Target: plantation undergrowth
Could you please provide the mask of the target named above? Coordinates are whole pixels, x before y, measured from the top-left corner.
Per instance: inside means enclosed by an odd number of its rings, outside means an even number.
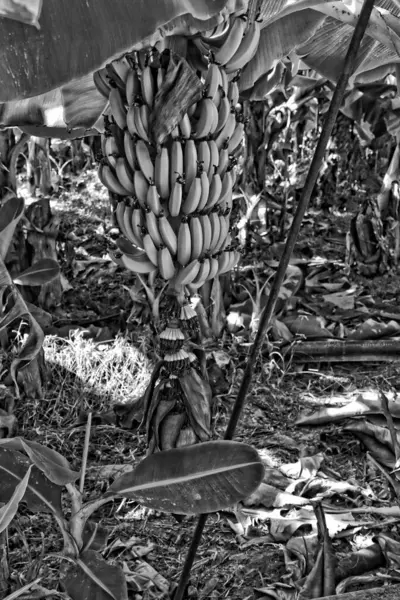
[[[146,387],[156,356],[148,304],[132,273],[124,272],[107,258],[107,250],[114,248],[118,233],[112,226],[106,194],[94,171],[86,172],[52,200],[52,208],[62,220],[59,250],[65,288],[63,301],[48,332],[44,347],[49,374],[44,399],[26,399],[18,405],[19,434],[60,451],[74,470],[80,470],[88,413],[92,414],[85,492],[85,499],[95,498],[112,480],[118,465],[133,465],[145,456],[145,439],[133,418],[131,431],[115,422],[113,407],[138,399]],[[256,375],[236,438],[256,447],[271,472],[278,468],[287,473],[300,458],[309,459],[309,486],[315,478],[314,465],[325,477],[355,486],[351,496],[335,489],[332,493],[337,506],[348,510],[366,505],[389,507],[397,504],[392,487],[375,462],[368,458],[363,443],[339,421],[319,427],[295,427],[301,410],[330,405],[345,405],[360,394],[396,391],[400,382],[395,362],[296,362],[276,343],[272,354],[263,353],[256,366]],[[192,573],[188,598],[226,598],[233,599],[268,598],[266,587],[297,580],[290,576],[286,543],[301,539],[310,528],[299,526],[289,535],[275,534],[269,529],[282,505],[277,497],[265,494],[236,514],[228,512],[209,517]],[[94,516],[109,533],[104,558],[124,565],[131,599],[160,598],[177,583],[196,519],[192,517],[180,519],[140,507],[133,501],[125,500],[118,505],[106,505]],[[41,587],[55,591],[51,598],[68,598],[57,590],[60,540],[54,524],[45,515],[31,515],[22,508],[9,528],[10,563],[13,575],[22,586],[38,576],[38,598]],[[206,342],[214,396],[214,438],[222,437],[230,413],[251,342],[247,330],[231,328],[219,342]],[[345,234],[350,222],[346,214],[323,214],[317,209],[308,211],[295,256],[317,257],[343,263],[345,256]],[[346,527],[338,523],[333,548],[338,559],[370,544],[378,531],[397,537],[398,515],[389,520],[377,512],[367,516],[358,513]],[[369,280],[349,274],[349,282],[356,284],[363,298],[371,294],[375,303],[386,306],[388,312],[394,312],[400,281],[395,274]],[[279,245],[272,250],[252,250],[241,260],[243,268],[279,256]],[[365,582],[368,587],[381,584],[389,571],[381,560],[382,579],[375,575]],[[294,495],[301,475],[292,475]],[[233,279],[237,290],[240,282],[240,266]],[[262,284],[266,265],[256,271]],[[295,294],[306,303],[303,286]],[[345,591],[363,587],[357,581]],[[293,520],[302,517],[293,509]],[[132,292],[138,302],[132,303]]]

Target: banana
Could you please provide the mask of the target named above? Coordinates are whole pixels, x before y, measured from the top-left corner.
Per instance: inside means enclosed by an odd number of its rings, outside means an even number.
[[[223,210],[230,209],[232,208],[232,194],[233,184],[231,172],[227,170],[224,175],[222,181],[222,187],[219,202],[220,205]]]
[[[210,165],[211,158],[209,145],[207,141],[205,140],[199,142],[197,149],[197,159],[200,164],[205,172],[208,173]]]
[[[171,145],[170,160],[169,171],[170,169],[169,178],[170,185],[171,189],[176,179],[177,175],[183,176],[183,154],[182,145],[179,140],[174,140]]]
[[[154,174],[156,186],[162,200],[167,200],[170,194],[169,171],[169,156],[168,149],[163,146],[157,154],[155,161],[155,167]]]
[[[137,132],[137,135],[145,141],[149,143],[148,130],[148,119],[146,120],[146,108],[149,108],[144,104],[134,104],[133,106],[135,127]]]
[[[223,273],[229,270],[229,264],[230,258],[229,251],[224,251],[218,258],[218,265],[219,263],[218,271],[218,275]]]
[[[119,156],[118,148],[115,140],[112,135],[106,135],[103,146],[103,153],[111,167],[115,170],[118,154]]]
[[[189,106],[188,110],[187,108],[187,113],[189,117],[189,119],[191,119],[196,111],[197,107],[197,102],[196,102]]]
[[[134,183],[135,195],[143,209],[146,207],[149,184],[141,170],[135,170],[133,179]]]
[[[210,263],[210,270],[208,275],[207,280],[212,280],[214,279],[218,272],[219,266],[218,259],[214,257],[209,257]]]
[[[209,249],[213,255],[216,251],[216,246],[218,242],[221,232],[221,226],[219,217],[218,213],[214,211],[210,213],[209,217],[211,233],[210,245]]]
[[[218,110],[218,106],[216,103],[216,101],[214,101],[215,111],[213,111],[213,120],[210,129],[210,133],[209,135],[211,136],[215,134],[218,123],[218,117],[219,119]],[[218,97],[219,99],[219,94]]]
[[[147,180],[149,182],[154,180],[154,165],[150,157],[150,154],[146,143],[141,139],[137,140],[135,148],[136,152],[136,157],[140,168],[143,174]]]
[[[139,136],[138,129],[137,131],[136,125],[136,121],[135,116],[138,109],[138,107],[134,104],[132,104],[128,109],[126,118],[126,122],[127,128],[131,136],[134,137]]]
[[[158,265],[158,251],[149,233],[146,233],[143,237],[143,247],[150,261],[157,267]]]
[[[176,278],[175,287],[182,285],[188,285],[194,280],[198,273],[200,269],[200,263],[197,258],[185,266],[179,269]]]
[[[122,97],[121,90],[117,87],[112,87],[110,91],[109,98],[109,102],[112,115],[120,129],[124,130],[127,125],[127,111]]]
[[[231,111],[225,124],[215,139],[215,142],[217,146],[218,150],[220,150],[226,141],[230,139],[234,132],[236,125],[236,114],[232,108]]]
[[[180,139],[180,131],[178,125],[177,125],[171,130],[170,135],[172,139]]]
[[[216,104],[216,100],[217,94],[219,87],[222,83],[220,69],[216,63],[210,63],[208,67],[207,73],[205,79],[204,85],[206,93],[206,97],[209,98]]]
[[[111,88],[105,76],[105,72],[104,68],[94,72],[93,75],[93,80],[96,87],[100,94],[104,96],[107,100],[109,98],[110,90]]]
[[[180,137],[184,138],[185,139],[189,139],[191,134],[191,126],[190,119],[188,115],[188,113],[185,113],[179,123],[179,127]]]
[[[191,234],[188,219],[185,217],[183,217],[178,231],[177,242],[177,261],[181,266],[185,266],[189,263],[191,254]]]
[[[249,63],[255,54],[259,45],[261,29],[261,21],[255,20],[249,26],[239,47],[231,59],[226,63],[225,68],[228,75],[242,68]]]
[[[137,257],[134,258],[124,254],[122,255],[121,260],[125,268],[126,268],[136,273],[144,274],[146,273],[150,273],[156,270],[157,268],[147,257],[146,253],[143,251],[143,258]]]
[[[124,200],[122,200],[118,202],[118,203],[115,210],[115,214],[117,222],[117,223],[122,234],[128,239],[128,234],[125,227],[124,218],[124,214],[126,210],[126,204]]]
[[[200,175],[201,189],[201,194],[199,202],[197,207],[197,211],[200,212],[204,209],[207,203],[209,195],[210,185],[208,176],[207,172],[203,171],[202,171]]]
[[[233,78],[229,83],[228,92],[228,98],[230,103],[232,107],[236,107],[239,101],[239,87],[237,78]]]
[[[199,218],[201,225],[202,229],[203,241],[203,247],[202,254],[205,254],[209,252],[211,248],[212,234],[211,215],[200,215]]]
[[[224,213],[229,215],[232,209],[233,205],[233,193],[232,186],[227,192],[225,196],[224,197],[223,202],[221,202],[221,206],[224,210],[226,212]]]
[[[124,237],[119,237],[116,241],[117,246],[120,252],[133,258],[139,258],[143,259],[143,249],[137,247]]]
[[[222,215],[218,215],[219,223],[219,235],[216,239],[215,245],[212,249],[213,253],[219,253],[223,248],[227,239],[228,234],[229,230],[229,218]]]
[[[220,265],[219,267],[218,274],[222,274],[231,270],[236,266],[240,258],[240,254],[236,251],[224,251],[218,260]]]
[[[231,110],[231,105],[227,95],[222,95],[218,108],[218,120],[215,132],[220,132],[225,125],[229,117]]]
[[[126,87],[126,83],[129,71],[130,71],[130,67],[124,55],[121,59],[115,60],[112,62],[112,66],[115,72],[123,83],[124,83]]]
[[[229,87],[229,82],[228,77],[224,68],[220,68],[221,85],[221,89],[223,93],[223,96],[227,96]]]
[[[162,246],[158,251],[158,267],[162,278],[167,281],[171,279],[175,276],[175,271],[176,271],[171,254],[169,250],[166,246]]]
[[[235,129],[229,141],[228,146],[229,154],[232,154],[236,150],[238,146],[242,144],[243,139],[244,135],[244,127],[245,127],[243,122],[238,122],[236,125]]]
[[[197,170],[197,159],[198,161],[196,145],[193,139],[186,140],[184,151],[184,179],[185,177],[184,189],[187,194],[191,186],[193,180],[195,179]]]
[[[229,152],[228,145],[226,142],[221,149],[219,153],[219,162],[217,170],[217,172],[220,176],[222,179],[224,176],[226,171],[229,164]]]
[[[140,105],[140,116],[143,126],[144,129],[146,133],[146,136],[148,136],[150,117],[150,110],[146,103],[144,103]],[[150,140],[145,140],[148,141]]]
[[[244,16],[238,17],[232,16],[230,20],[230,29],[226,38],[222,45],[214,54],[214,60],[221,65],[226,65],[240,47],[246,28],[246,20]]]
[[[131,68],[128,73],[126,81],[126,93],[127,103],[129,107],[134,103],[137,97],[141,92],[141,85],[138,74],[137,68]]]
[[[165,214],[161,213],[161,215],[158,220],[158,230],[161,236],[162,244],[166,246],[173,257],[175,257],[177,253],[177,236],[174,231],[172,227]]]
[[[208,210],[212,209],[216,205],[220,199],[222,188],[222,183],[220,175],[217,173],[215,173],[211,181],[209,195],[205,209]]]
[[[143,70],[141,74],[141,86],[142,96],[145,102],[150,109],[152,109],[155,95],[156,91],[155,86],[155,82],[153,78],[153,69],[147,65]]]
[[[228,33],[230,26],[229,20],[222,20],[217,26],[210,30],[205,31],[201,34],[201,38],[205,43],[209,44],[213,44],[217,43],[225,38]]]
[[[158,192],[155,183],[151,182],[148,188],[147,193],[146,202],[148,206],[156,216],[160,215],[162,209]]]
[[[188,215],[195,212],[198,207],[201,197],[202,191],[201,174],[201,170],[197,175],[192,181],[191,185],[188,191],[184,202],[181,210],[183,214]]]
[[[216,124],[218,121],[218,111],[216,106],[213,101],[209,98],[202,98],[199,103],[200,114],[196,124],[195,123],[194,131],[192,131],[192,137],[196,139],[200,139],[206,137],[215,130]],[[212,131],[213,126],[214,130]]]
[[[125,83],[121,78],[114,67],[113,63],[107,63],[105,66],[106,73],[107,78],[110,82],[110,85],[114,87],[118,87],[124,94],[125,90]]]
[[[210,163],[208,171],[208,177],[211,184],[211,182],[212,178],[218,167],[219,163],[219,149],[216,144],[215,140],[211,139],[212,140],[208,140],[208,143],[210,151]]]
[[[126,206],[123,216],[123,221],[126,232],[126,236],[129,241],[133,244],[139,248],[143,248],[142,243],[142,239],[140,233],[136,234],[132,226],[132,216],[134,209],[132,205],[130,206]]]
[[[230,172],[232,184],[232,188],[235,186],[237,177],[237,170],[233,168],[235,166],[233,165],[229,167],[228,170]]]
[[[166,71],[164,68],[160,67],[157,71],[156,82],[158,91],[161,87],[165,78]]]
[[[178,176],[174,184],[173,184],[169,199],[168,207],[171,216],[174,217],[178,216],[181,210],[182,202],[183,186],[183,182],[182,178]]]
[[[199,271],[196,277],[192,282],[191,285],[195,288],[200,288],[206,281],[210,272],[210,267],[211,267],[209,258],[205,258],[200,261],[200,263],[201,263]]]
[[[158,225],[157,218],[153,212],[148,208],[145,213],[145,226],[153,241],[157,249],[159,249],[163,242],[159,230]]]
[[[124,131],[119,127],[117,123],[113,120],[108,125],[109,130],[115,141],[117,147],[118,155],[119,156],[124,156]]]
[[[122,256],[120,252],[115,252],[111,250],[109,250],[108,253],[109,256],[112,261],[120,267],[124,268],[124,265],[122,261]]]
[[[134,236],[138,238],[139,243],[138,246],[143,248],[143,237],[142,233],[144,224],[144,219],[142,207],[141,209],[138,204],[133,207],[131,218],[131,223],[132,229]]]
[[[191,236],[191,253],[190,260],[192,261],[200,257],[202,253],[203,249],[203,236],[202,227],[200,221],[198,217],[193,216],[190,220],[189,224]]]
[[[116,174],[119,181],[123,188],[125,188],[131,195],[135,194],[135,187],[131,177],[131,174],[125,158],[119,157],[116,162]]]
[[[126,129],[124,133],[124,144],[125,156],[130,168],[131,168],[132,172],[136,170],[137,168],[135,148],[135,144],[133,139],[128,129]]]
[[[201,54],[205,57],[207,57],[209,53],[209,44],[201,39],[201,37],[193,37],[191,41],[197,48]]]
[[[129,196],[130,192],[125,189],[121,184],[108,164],[100,163],[98,171],[98,176],[100,180],[112,193],[123,196]]]

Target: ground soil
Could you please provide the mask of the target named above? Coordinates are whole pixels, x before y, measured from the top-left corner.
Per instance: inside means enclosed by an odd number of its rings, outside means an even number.
[[[114,247],[116,234],[112,227],[107,196],[92,171],[71,182],[70,189],[60,189],[51,206],[61,217],[60,257],[64,275],[70,287],[65,292],[51,333],[66,336],[61,340],[48,335],[45,348],[50,375],[43,399],[25,399],[17,408],[20,435],[54,447],[70,460],[72,468],[79,469],[85,434],[83,416],[90,409],[99,414],[111,409],[114,403],[130,400],[142,392],[148,379],[154,358],[149,315],[145,304],[135,311],[128,289],[134,285],[135,277],[105,262],[108,248]],[[273,360],[258,359],[253,384],[235,437],[260,449],[274,466],[296,461],[301,454],[324,452],[326,466],[345,480],[367,482],[386,499],[392,498],[387,482],[378,472],[370,472],[362,444],[351,434],[334,425],[316,429],[295,427],[294,422],[300,410],[316,405],[335,394],[386,386],[397,390],[399,377],[396,366],[384,363],[326,363],[298,366],[282,359],[278,353]],[[222,514],[209,517],[192,572],[188,598],[221,598],[244,600],[257,597],[253,589],[285,580],[284,545],[265,541],[269,523],[253,523],[249,538],[235,534],[228,522],[234,515]],[[144,509],[131,500],[104,506],[97,515],[110,532],[107,554],[108,560],[128,564],[132,571],[142,551],[151,544],[151,551],[142,558],[173,586],[178,580],[196,521],[192,516],[179,522],[172,516]],[[22,508],[9,530],[11,576],[22,584],[41,576],[40,585],[51,590],[58,590],[60,559],[55,554],[62,546],[54,523],[45,515],[32,515]],[[136,462],[146,455],[144,434],[94,422],[91,433],[85,496],[92,499],[107,487],[107,482],[96,477],[98,466]],[[328,211],[308,214],[299,242],[312,255],[343,262],[345,255],[345,235],[349,227],[349,213]],[[232,393],[217,396],[215,437],[223,435],[250,346],[226,333],[213,347],[225,349],[233,358],[228,382]],[[365,289],[379,302],[394,306],[400,288],[398,275],[392,271],[390,275],[362,281]],[[110,354],[114,338],[121,330],[124,339],[117,344],[120,354],[114,365]],[[347,551],[354,542],[344,539],[334,540],[334,550],[340,554]],[[131,593],[131,599],[162,598],[153,591]],[[115,551],[112,545],[118,538],[126,545]],[[99,377],[90,372],[94,367],[99,368]],[[120,365],[129,360],[129,370]],[[127,548],[134,537],[133,551]],[[54,594],[54,598],[67,596]]]

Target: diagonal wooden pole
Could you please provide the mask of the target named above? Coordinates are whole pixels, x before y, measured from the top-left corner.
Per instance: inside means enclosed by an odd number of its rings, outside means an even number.
[[[365,0],[352,36],[345,59],[342,72],[336,86],[307,176],[281,259],[278,267],[267,303],[260,318],[259,327],[248,357],[247,363],[238,393],[225,434],[223,439],[232,439],[241,414],[243,409],[254,371],[255,364],[267,330],[273,315],[280,288],[282,284],[314,186],[317,180],[328,142],[330,137],[342,102],[349,78],[353,72],[358,51],[374,5],[374,0]],[[198,519],[191,543],[187,553],[178,586],[172,600],[183,600],[186,587],[189,580],[191,570],[208,514],[201,514]]]

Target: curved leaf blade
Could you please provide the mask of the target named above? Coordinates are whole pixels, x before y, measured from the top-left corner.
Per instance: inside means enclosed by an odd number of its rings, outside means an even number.
[[[21,273],[13,280],[15,284],[29,286],[40,286],[51,281],[57,277],[60,272],[60,268],[57,262],[52,259],[44,258],[39,260]]]
[[[5,259],[12,238],[17,224],[23,215],[25,206],[24,199],[15,197],[16,198],[11,198],[1,206],[0,211],[0,258]]]
[[[6,529],[9,525],[17,512],[20,501],[22,500],[25,494],[31,471],[33,465],[30,465],[27,470],[25,475],[21,481],[17,485],[12,496],[8,502],[5,506],[0,507],[0,533]]]
[[[131,472],[126,473],[113,482],[105,496],[116,495],[136,499],[140,504],[166,512],[181,514],[198,514],[217,511],[228,507],[251,494],[261,483],[264,473],[264,467],[255,449],[245,443],[223,440],[218,440],[153,454],[147,457]]]
[[[0,38],[2,42],[2,60],[0,66],[0,79],[2,83],[0,91],[0,101],[5,102],[22,98],[32,97],[64,85],[72,79],[82,77],[103,66],[105,62],[131,49],[147,39],[146,47],[153,45],[151,38],[159,29],[177,18],[186,16],[187,26],[192,24],[193,18],[203,22],[218,14],[225,6],[227,0],[184,0],[172,2],[168,0],[121,0],[114,2],[107,0],[58,0],[58,2],[44,1],[40,19],[40,31],[22,23],[6,19],[0,19]],[[244,1],[230,2],[230,10],[236,10]]]
[[[62,518],[61,494],[62,488],[49,481],[37,467],[33,466],[28,484],[22,501],[26,502],[29,509],[34,512],[45,512],[55,514]],[[31,461],[27,457],[21,453],[16,451],[0,448],[0,502],[8,503],[13,495],[15,488],[24,478],[28,469],[31,465]]]
[[[69,463],[63,456],[56,451],[31,440],[26,440],[20,437],[0,440],[0,448],[2,447],[25,452],[34,465],[53,483],[60,486],[73,482],[79,477],[79,473],[71,470]]]

